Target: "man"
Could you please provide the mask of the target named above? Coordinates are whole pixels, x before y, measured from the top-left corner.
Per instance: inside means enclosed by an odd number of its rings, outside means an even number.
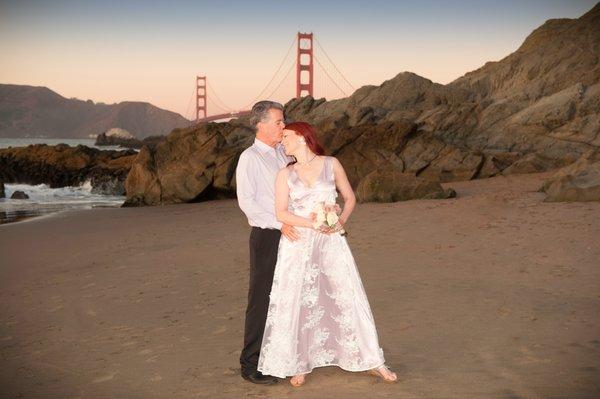
[[[287,165],[293,159],[286,156],[281,143],[284,126],[283,105],[270,101],[260,101],[253,106],[250,121],[256,132],[255,142],[240,155],[236,171],[236,182],[238,203],[252,227],[250,237],[250,271],[248,301],[245,318],[244,346],[240,358],[241,374],[244,379],[257,384],[272,384],[278,382],[276,378],[264,375],[257,370],[258,359],[267,315],[270,294],[277,257],[278,247],[281,234],[293,241],[299,238],[298,232],[291,226],[278,222],[275,215],[274,194],[276,176],[279,170]]]

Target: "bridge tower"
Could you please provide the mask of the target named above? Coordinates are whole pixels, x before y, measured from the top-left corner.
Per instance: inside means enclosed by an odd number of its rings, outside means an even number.
[[[200,111],[204,112],[202,118],[207,118],[207,95],[206,80],[206,76],[197,76],[196,101],[196,123],[198,123],[200,119]]]
[[[297,41],[297,89],[296,94],[297,98],[308,95],[313,96],[313,82],[314,84],[313,75],[313,33],[302,33],[298,32]],[[302,71],[308,71],[308,76],[304,75],[307,79],[303,79]]]

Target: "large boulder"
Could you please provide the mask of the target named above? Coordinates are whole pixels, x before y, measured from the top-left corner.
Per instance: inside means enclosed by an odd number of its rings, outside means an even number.
[[[188,202],[211,198],[230,197],[235,196],[234,174],[239,156],[244,149],[250,145],[253,134],[251,129],[235,122],[219,124],[202,124],[192,128],[175,130],[153,149],[147,147],[143,147],[133,165],[125,183],[127,198],[124,206],[138,206]]]
[[[456,196],[456,192],[452,189],[444,190],[439,182],[429,180],[420,178],[408,173],[402,173],[392,170],[383,170],[379,169],[370,173],[359,182],[356,192],[358,202],[392,202],[416,199],[438,199],[451,198]]]
[[[542,153],[530,153],[521,158],[502,171],[502,175],[517,174],[536,173],[554,170],[573,162],[574,160],[571,156],[566,156],[563,158],[554,158],[546,156]]]
[[[559,170],[552,176],[544,182],[540,190],[548,194],[544,201],[551,202],[594,201],[600,201],[600,150],[594,150],[587,153],[574,163]]]
[[[403,160],[398,155],[399,151],[404,147],[411,136],[416,133],[417,126],[409,121],[403,120],[395,122],[388,122],[376,125],[350,126],[329,130],[322,128],[318,129],[320,140],[328,153],[337,157],[344,167],[349,180],[352,186],[356,187],[359,181],[375,169],[389,167],[402,172],[405,168]]]
[[[29,197],[25,192],[18,190],[12,193],[14,194],[11,195],[11,199],[29,199]]]
[[[431,180],[444,182],[453,181],[468,180],[475,178],[482,164],[484,159],[482,154],[463,148],[447,144],[440,140],[428,134],[422,134],[408,142],[404,149],[398,154],[406,165],[406,171],[415,174],[420,177]]]

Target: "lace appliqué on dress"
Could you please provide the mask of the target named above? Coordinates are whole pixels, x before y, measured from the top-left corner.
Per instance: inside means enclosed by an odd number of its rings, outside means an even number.
[[[383,352],[379,346],[376,329],[367,298],[355,263],[345,237],[338,234],[327,235],[308,228],[298,228],[301,238],[293,243],[282,237],[271,291],[267,318],[258,365],[258,370],[265,374],[282,378],[310,372],[315,367],[335,365],[350,371],[365,371],[384,364]],[[306,218],[318,201],[333,202],[337,196],[330,157],[326,157],[322,172],[314,186],[306,187],[291,168],[288,177],[290,190],[289,211]]]

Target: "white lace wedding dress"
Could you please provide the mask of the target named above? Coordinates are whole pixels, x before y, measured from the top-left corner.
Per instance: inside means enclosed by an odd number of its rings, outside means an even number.
[[[349,371],[365,371],[384,364],[383,352],[379,345],[373,317],[356,265],[345,238],[338,233],[326,235],[309,228],[298,228],[301,238],[294,242],[281,238],[270,298],[267,319],[257,369],[264,374],[282,378],[310,372],[315,367],[335,365]],[[288,183],[290,189],[289,206],[290,212],[306,217],[311,213],[316,203],[323,201],[334,202],[337,195],[334,180],[332,158],[326,157],[320,176],[312,187],[306,186],[299,178],[293,166],[289,166]]]

